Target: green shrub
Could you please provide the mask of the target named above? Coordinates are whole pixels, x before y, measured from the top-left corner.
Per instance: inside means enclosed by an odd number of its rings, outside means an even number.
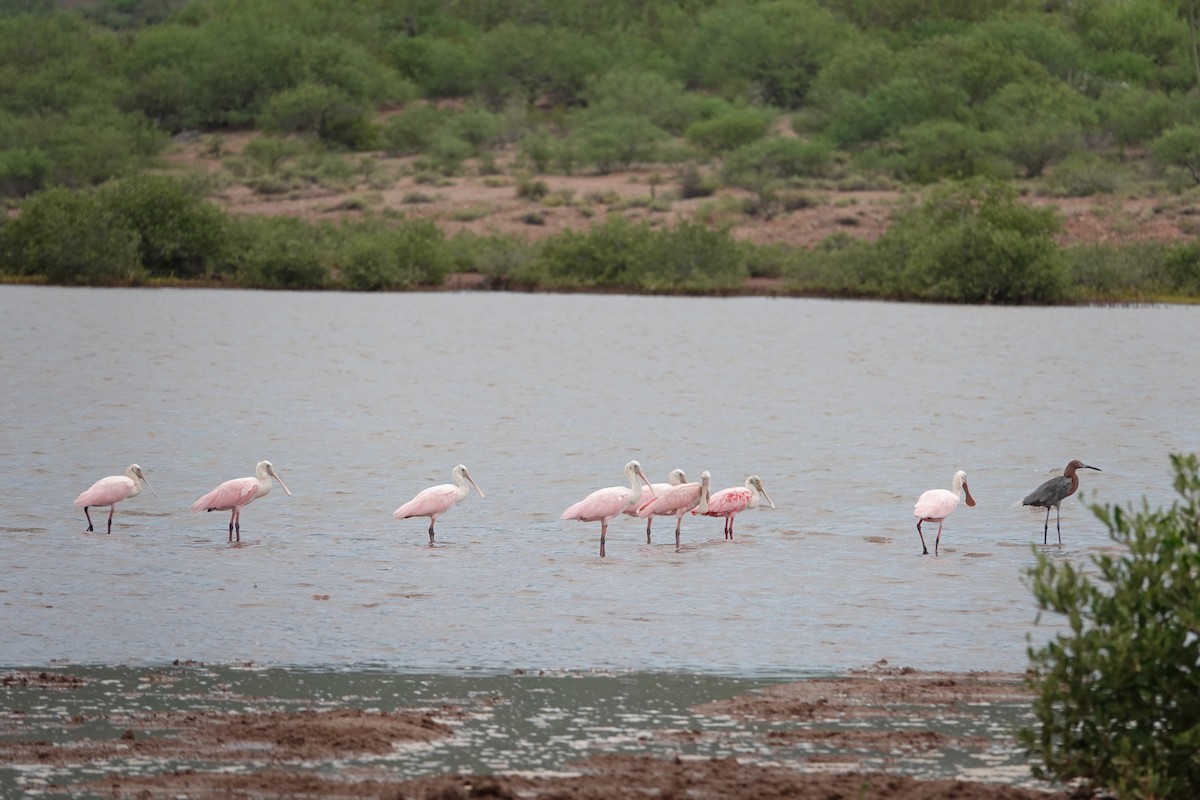
[[[654,125],[674,134],[681,134],[701,109],[686,92],[682,83],[671,80],[657,72],[621,66],[617,66],[589,80],[584,96],[590,111],[598,115],[621,113],[642,117]]]
[[[1200,464],[1195,455],[1172,455],[1175,491],[1181,496],[1170,508],[1152,510],[1144,499],[1141,509],[1094,505],[1091,509],[1106,526],[1118,552],[1093,554],[1087,567],[1041,553],[1029,573],[1038,608],[1063,616],[1070,629],[1029,653],[1032,664],[1029,681],[1036,694],[1033,709],[1038,724],[1021,732],[1023,743],[1043,761],[1037,773],[1063,782],[1077,779],[1130,800],[1160,800],[1200,796],[1200,488]]]
[[[329,272],[319,240],[318,231],[297,218],[257,216],[237,219],[232,231],[233,244],[218,270],[221,274],[228,275],[239,285],[254,288],[268,288],[313,289],[324,288],[329,282]]]
[[[477,272],[487,277],[489,285],[496,287],[504,286],[512,274],[528,262],[532,255],[532,247],[517,235],[499,235],[481,236],[462,231],[446,242],[448,255],[454,272]]]
[[[381,137],[384,149],[393,155],[414,155],[425,150],[444,123],[443,115],[434,107],[422,104],[413,106],[391,117],[384,123]]]
[[[680,172],[679,179],[680,195],[681,199],[691,199],[699,197],[708,197],[713,195],[719,187],[719,182],[712,176],[703,172],[695,165],[689,164]]]
[[[521,160],[539,174],[547,171],[553,159],[555,151],[555,141],[549,134],[541,130],[527,132],[521,139],[519,148]]]
[[[471,148],[472,155],[484,148],[498,144],[502,131],[501,116],[483,109],[474,108],[451,114],[446,120],[445,129],[461,140],[468,143]]]
[[[894,174],[900,178],[921,183],[929,183],[944,179],[962,180],[977,176],[1010,177],[1012,169],[995,155],[998,148],[996,137],[955,121],[939,119],[924,121],[899,132],[900,151],[892,160]]]
[[[1200,125],[1181,125],[1169,129],[1153,142],[1152,149],[1154,156],[1163,167],[1176,167],[1186,170],[1195,183],[1200,183]]]
[[[689,142],[713,152],[723,152],[733,150],[762,138],[768,133],[769,117],[758,109],[739,109],[719,117],[694,123],[686,129],[685,135]]]
[[[656,145],[666,138],[666,133],[643,118],[627,115],[618,114],[610,116],[590,118],[572,133],[579,160],[591,165],[602,174],[630,168],[637,164],[653,161]]]
[[[29,148],[20,147],[16,148],[0,150],[0,196],[23,196],[43,188],[51,175],[54,166],[51,157],[40,148],[36,147]]]
[[[1020,202],[1011,186],[994,181],[976,180],[939,187],[921,207],[901,215],[877,243],[880,258],[899,274],[895,289],[903,296],[936,301],[970,303],[1055,303],[1066,299],[1068,284],[1065,258],[1053,239],[1062,224],[1054,209],[1035,209]]]
[[[629,288],[636,285],[639,266],[644,262],[645,245],[649,229],[614,215],[584,231],[566,231],[542,242],[534,257],[514,273],[514,282],[520,286],[547,288]]]
[[[1168,250],[1163,260],[1163,271],[1167,282],[1172,290],[1195,297],[1200,296],[1200,245],[1193,243],[1187,243]]]
[[[140,280],[142,272],[139,260],[139,236],[118,213],[100,200],[94,191],[75,191],[62,188],[52,188],[31,196],[23,203],[21,214],[0,227],[0,270],[8,274],[42,276],[52,283],[99,285],[128,284]]]
[[[1054,195],[1066,197],[1086,197],[1101,194],[1110,194],[1116,192],[1124,185],[1126,178],[1124,171],[1120,166],[1104,159],[1096,154],[1084,151],[1069,155],[1046,176],[1046,184]]]
[[[757,141],[737,149],[727,156],[722,167],[722,176],[727,183],[756,191],[776,180],[798,177],[820,177],[831,165],[832,149],[827,143],[820,141],[807,142],[802,140],[784,137],[772,137]]]
[[[449,252],[440,229],[431,221],[401,222],[392,227],[383,227],[376,223],[353,225],[343,232],[346,242],[341,254],[341,281],[346,288],[358,291],[372,291],[410,289],[419,286],[440,286],[450,271]]]
[[[204,276],[219,258],[227,242],[227,214],[176,178],[143,174],[134,177],[105,184],[96,191],[100,203],[119,217],[125,227],[137,233],[139,244],[139,257],[142,268],[151,276],[190,278]]]
[[[255,137],[244,145],[242,153],[244,157],[248,159],[268,174],[276,174],[281,164],[286,160],[300,155],[304,150],[304,146],[297,140],[270,136]]]
[[[1129,300],[1141,297],[1150,298],[1176,290],[1168,276],[1169,268],[1166,264],[1180,250],[1173,250],[1157,243],[1137,243],[1126,245],[1076,245],[1065,250],[1065,255],[1068,261],[1072,284],[1083,296],[1098,300]]]
[[[677,227],[656,232],[648,237],[647,246],[640,260],[632,265],[636,271],[637,283],[643,289],[672,292],[701,292],[740,288],[748,274],[742,251],[734,240],[727,232],[688,222],[681,222]]]
[[[259,119],[259,127],[268,133],[285,134],[295,133],[313,136],[326,144],[353,149],[368,149],[376,145],[379,137],[370,116],[374,110],[354,100],[337,88],[313,82],[306,82],[277,93],[267,101]]]

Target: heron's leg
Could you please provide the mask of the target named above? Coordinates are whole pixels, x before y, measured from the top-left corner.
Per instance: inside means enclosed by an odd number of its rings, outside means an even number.
[[[93,532],[93,526],[87,506],[84,507],[85,512],[85,516],[88,521],[88,525],[87,532]]]
[[[1048,543],[1048,519],[1050,508],[1051,507],[1047,506],[1046,515],[1044,526],[1044,545]]]
[[[1061,545],[1061,509],[1060,505],[1056,505],[1056,527],[1058,535],[1058,543]]]
[[[921,528],[921,524],[924,520],[919,519],[916,525],[921,540],[923,551],[923,555],[928,555],[927,547],[923,538],[923,533]]]

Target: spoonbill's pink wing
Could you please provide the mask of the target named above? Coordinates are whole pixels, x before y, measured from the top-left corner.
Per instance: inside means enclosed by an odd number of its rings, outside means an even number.
[[[566,509],[561,516],[562,520],[576,519],[588,522],[610,518],[623,512],[629,504],[630,487],[619,486],[606,488],[595,491],[582,500]]]
[[[914,506],[914,516],[921,519],[938,520],[944,519],[955,510],[959,502],[959,497],[951,491],[944,489],[933,489],[922,493]]]
[[[753,493],[750,489],[743,487],[735,487],[722,490],[713,494],[708,503],[708,511],[703,515],[710,516],[725,516],[738,513],[746,509],[752,501]]]
[[[652,483],[649,489],[643,491],[642,500],[637,504],[626,509],[624,513],[630,516],[642,516],[641,509],[650,504],[659,496],[671,489],[674,485],[667,483]]]
[[[194,512],[206,510],[228,510],[245,506],[255,499],[258,488],[258,480],[253,476],[226,481],[193,503],[190,509]]]
[[[92,486],[77,497],[74,502],[74,507],[95,506],[108,506],[127,498],[136,485],[133,480],[125,475],[105,477],[95,482]]]
[[[640,504],[638,508],[638,516],[644,518],[654,514],[668,515],[676,513],[681,509],[696,505],[699,497],[700,484],[690,483],[670,487],[658,496]]]
[[[457,486],[450,484],[442,484],[422,490],[412,499],[398,508],[393,515],[397,520],[412,517],[433,516],[443,513],[453,506],[457,500],[456,492]]]

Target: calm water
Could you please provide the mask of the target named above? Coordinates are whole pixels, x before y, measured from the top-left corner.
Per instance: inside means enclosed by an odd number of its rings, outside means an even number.
[[[867,665],[879,659],[922,668],[1022,669],[1027,635],[1040,642],[1055,629],[1051,619],[1039,626],[1023,574],[1041,541],[1042,514],[1019,507],[1022,496],[1076,457],[1105,470],[1082,474],[1086,500],[1171,502],[1169,452],[1200,450],[1197,308],[994,309],[809,300],[652,298],[478,294],[380,295],[77,289],[0,286],[4,336],[0,356],[0,458],[7,469],[0,524],[0,665],[154,665],[177,659],[306,667],[368,666],[414,674],[607,669],[778,678]],[[607,559],[598,559],[598,525],[559,521],[560,511],[595,488],[619,483],[631,457],[660,482],[673,467],[712,472],[716,489],[758,473],[778,507],[738,516],[733,543],[722,540],[722,520],[688,518],[677,553],[668,519],[647,547],[642,524],[626,517],[610,527]],[[189,514],[189,503],[222,480],[250,474],[259,459],[271,459],[295,496],[276,490],[243,511],[241,547],[225,542],[228,514]],[[946,525],[941,558],[921,557],[910,509],[921,490],[945,486],[961,467],[980,505],[959,510]],[[142,465],[154,489],[118,506],[112,535],[89,534],[72,498],[98,478],[134,463]],[[465,462],[483,490],[438,521],[438,546],[428,547],[424,520],[393,521],[392,509]],[[1072,497],[1063,507],[1064,546],[1053,555],[1077,560],[1110,543],[1100,523]]]

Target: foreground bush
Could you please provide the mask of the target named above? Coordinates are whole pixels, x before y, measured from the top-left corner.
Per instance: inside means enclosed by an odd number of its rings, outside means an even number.
[[[1038,608],[1065,616],[1070,629],[1043,647],[1030,650],[1037,727],[1022,732],[1023,741],[1043,762],[1039,775],[1062,781],[1078,779],[1133,800],[1200,797],[1200,463],[1195,456],[1172,456],[1178,500],[1168,509],[1151,510],[1144,501],[1141,511],[1113,506],[1092,506],[1093,512],[1104,522],[1121,555],[1095,554],[1084,568],[1041,554],[1030,574]]]

